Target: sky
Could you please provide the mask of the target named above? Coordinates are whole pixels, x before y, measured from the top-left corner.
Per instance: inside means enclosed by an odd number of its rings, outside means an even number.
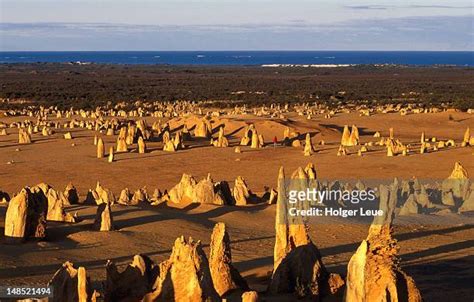
[[[334,0],[330,1],[308,0],[94,0],[0,0],[0,51],[93,50],[444,50],[474,50],[474,9],[472,0],[446,0],[442,1],[426,0]]]

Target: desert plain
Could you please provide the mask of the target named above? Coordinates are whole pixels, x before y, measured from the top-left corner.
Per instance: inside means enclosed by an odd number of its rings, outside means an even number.
[[[4,235],[7,202],[0,205],[0,285],[46,285],[64,262],[69,261],[86,269],[92,287],[103,295],[107,261],[111,259],[121,271],[139,254],[148,256],[155,264],[169,259],[175,239],[183,236],[200,240],[205,253],[209,256],[213,227],[219,222],[225,223],[232,252],[232,264],[263,301],[292,301],[297,298],[293,292],[275,294],[267,291],[274,267],[276,205],[261,198],[267,192],[278,187],[279,168],[284,167],[287,177],[299,168],[312,163],[318,179],[370,180],[391,181],[395,178],[402,180],[427,179],[441,182],[450,176],[456,163],[460,163],[468,176],[474,175],[474,147],[464,143],[466,130],[474,131],[474,114],[452,109],[449,105],[427,107],[437,110],[423,109],[405,104],[364,107],[341,105],[333,109],[318,107],[312,103],[283,105],[238,105],[234,108],[219,108],[196,103],[173,116],[153,114],[154,110],[147,107],[141,117],[136,111],[141,105],[121,115],[112,116],[105,113],[120,110],[103,108],[100,117],[81,113],[78,109],[61,111],[50,107],[44,115],[38,105],[11,115],[4,109],[0,121],[7,133],[0,136],[0,191],[12,198],[25,187],[45,183],[60,192],[71,182],[76,188],[80,202],[64,206],[64,211],[75,217],[75,223],[48,221],[45,237],[40,240],[27,240],[19,244],[8,243]],[[393,222],[393,237],[398,241],[400,268],[414,280],[424,301],[472,301],[474,294],[474,228],[472,211],[460,212],[453,210],[397,216]],[[210,177],[215,181],[227,181],[231,187],[240,175],[256,198],[243,205],[221,205],[185,200],[178,202],[162,199],[155,203],[145,201],[132,206],[110,201],[114,230],[98,231],[93,228],[98,205],[86,201],[89,190],[94,190],[98,182],[118,199],[123,189],[128,188],[132,193],[142,188],[150,196],[158,188],[164,197],[179,182],[184,172],[199,181]],[[329,272],[347,276],[349,261],[369,232],[370,224],[360,224],[333,217],[323,217],[308,222],[308,236],[321,253],[321,260]],[[139,153],[137,140],[127,145],[127,152],[115,152],[112,163],[108,159],[109,148],[117,146],[120,126],[109,136],[106,128],[87,128],[84,124],[114,120],[121,126],[142,121],[153,135],[145,140],[147,152]],[[186,127],[190,134],[182,138],[180,147],[173,152],[165,151],[162,134],[157,134],[154,124],[167,125],[171,140]],[[387,156],[387,146],[378,143],[383,138],[396,139],[408,148],[408,152]],[[341,140],[345,126],[358,128],[357,145],[344,147],[341,155]],[[31,143],[19,143],[20,124],[27,119],[40,127],[30,134]],[[256,148],[241,143],[250,125],[263,137],[263,143]],[[208,137],[196,137],[195,130],[204,119],[210,125]],[[229,147],[214,147],[211,142],[217,140],[221,127]],[[96,138],[101,138],[105,146],[104,158],[97,158]],[[314,148],[310,155],[303,153],[307,133]],[[300,140],[302,145],[285,143],[285,135],[292,132],[291,141]],[[455,145],[437,148],[438,141],[453,140]],[[423,133],[427,143],[426,150],[420,153],[420,137]],[[339,295],[322,300],[343,301],[344,287]],[[44,136],[41,131],[46,122],[51,132]],[[230,295],[230,301],[241,301],[239,295]],[[361,146],[366,146],[366,151],[359,153]],[[71,128],[71,121],[78,123]]]

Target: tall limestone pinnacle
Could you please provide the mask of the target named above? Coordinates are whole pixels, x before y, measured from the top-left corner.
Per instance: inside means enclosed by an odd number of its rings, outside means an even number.
[[[336,294],[343,284],[342,278],[336,274],[329,274],[322,262],[322,258],[317,247],[312,242],[309,236],[307,226],[304,220],[299,217],[288,217],[288,203],[284,169],[281,167],[279,171],[278,180],[278,195],[275,226],[274,268],[272,277],[268,287],[268,291],[273,294],[286,293],[295,293],[298,298],[308,297],[315,299],[320,299],[325,296]],[[298,179],[293,181],[299,182],[302,180]]]
[[[305,141],[304,152],[304,156],[310,156],[315,152],[314,148],[312,144],[311,137],[309,133],[307,133],[306,136]]]
[[[369,229],[369,233],[366,239],[361,244],[354,255],[350,259],[348,266],[347,282],[345,298],[345,302],[354,302],[358,301],[375,302],[383,301],[392,302],[404,301],[411,302],[417,302],[422,301],[420,293],[411,277],[404,273],[399,266],[398,249],[397,241],[392,236],[392,222],[397,201],[397,195],[398,185],[394,184],[390,188],[383,185],[380,186],[380,209],[385,215],[375,217],[373,222]]]
[[[248,289],[248,285],[237,270],[232,266],[232,260],[230,242],[229,236],[226,230],[226,225],[223,223],[217,223],[214,227],[211,237],[210,252],[209,262],[210,270],[214,286],[218,294],[222,296],[228,292],[239,288],[244,290]]]

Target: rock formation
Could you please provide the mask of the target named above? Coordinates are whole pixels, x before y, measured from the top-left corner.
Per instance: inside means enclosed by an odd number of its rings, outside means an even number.
[[[253,128],[251,133],[251,148],[259,148],[263,147],[263,143],[262,145],[260,145],[258,133],[257,133],[256,129]]]
[[[467,197],[463,202],[458,211],[460,213],[472,211],[474,211],[474,184],[471,184],[470,192]]]
[[[395,153],[393,149],[393,146],[392,145],[388,145],[387,148],[387,157],[392,157],[396,154],[393,153]]]
[[[71,132],[66,132],[64,135],[64,139],[69,140],[73,139]]]
[[[126,188],[121,191],[118,201],[117,199],[117,203],[119,204],[126,205],[130,205],[132,195],[129,190],[130,189]]]
[[[344,127],[342,136],[341,141],[341,145],[345,147],[354,146],[358,145],[359,137],[359,133],[358,129],[354,124],[352,127],[352,132],[350,132],[348,127],[346,124]]]
[[[352,125],[351,133],[350,137],[350,141],[352,144],[353,145],[358,145],[359,141],[359,132],[358,128],[354,125]]]
[[[94,190],[89,190],[89,194],[88,199],[92,199],[97,205],[99,205],[103,203],[108,203],[113,204],[115,201],[115,197],[113,193],[109,190],[101,186],[100,182],[97,182],[96,187]]]
[[[213,284],[217,292],[221,297],[230,291],[237,289],[241,289],[245,290],[248,289],[247,283],[241,276],[239,272],[233,267],[232,262],[230,242],[229,236],[226,230],[226,227],[224,223],[217,223],[214,227],[211,238],[209,263]]]
[[[233,197],[235,201],[235,205],[239,206],[246,205],[250,202],[251,193],[247,186],[247,185],[243,177],[239,176],[238,176],[235,181],[233,191]]]
[[[296,148],[300,148],[301,146],[301,141],[298,139],[296,138],[292,140],[291,145],[292,147]]]
[[[214,204],[219,205],[223,205],[227,203],[223,195],[214,184],[209,174],[207,178],[203,179],[197,183],[193,190],[193,194],[192,201],[198,203]]]
[[[172,188],[168,193],[170,201],[175,203],[186,202],[191,202],[193,197],[194,188],[197,183],[195,179],[190,175],[186,174],[183,174],[181,179],[179,183]]]
[[[464,167],[458,162],[456,162],[452,172],[450,176],[449,175],[449,179],[469,179],[468,174]]]
[[[116,151],[119,152],[127,152],[128,150],[128,146],[124,138],[119,137],[117,141]]]
[[[53,132],[52,130],[48,129],[48,127],[43,127],[41,132],[42,134],[42,136],[50,136]]]
[[[146,294],[152,291],[152,285],[158,273],[155,266],[148,257],[140,255],[135,255],[131,264],[130,264],[121,272],[119,272],[116,266],[112,261],[108,260],[106,266],[106,277],[104,301],[108,302],[119,301],[141,301]]]
[[[210,121],[205,118],[204,118],[195,126],[194,135],[196,137],[210,138],[212,131],[212,127]]]
[[[110,231],[114,229],[112,216],[112,212],[109,203],[103,203],[98,206],[94,223],[93,227],[95,230],[102,231]]]
[[[380,209],[385,214],[376,217],[370,227],[367,239],[363,241],[355,253],[351,258],[348,265],[347,285],[346,290],[345,301],[349,302],[358,301],[376,302],[383,301],[402,301],[415,302],[422,301],[421,296],[412,278],[407,275],[400,269],[398,255],[397,257],[398,247],[396,240],[392,238],[392,222],[397,199],[397,193],[395,185],[390,189],[383,185],[380,188]]]
[[[75,218],[69,213],[66,213],[64,209],[65,204],[68,204],[67,200],[64,195],[60,192],[55,191],[54,189],[50,188],[47,192],[47,200],[48,204],[47,219],[49,221],[70,222],[71,223],[76,222]]]
[[[47,201],[45,197],[31,191],[30,188],[24,188],[15,196],[9,201],[5,219],[5,226],[4,233],[7,240],[13,242],[22,241],[31,238],[43,239],[46,234]]]
[[[283,167],[279,170],[278,183],[278,196],[275,225],[276,235],[274,251],[274,268],[268,291],[273,294],[282,293],[294,293],[299,297],[310,297],[318,300],[325,296],[334,294],[339,290],[343,283],[339,275],[328,273],[323,265],[318,248],[312,243],[307,232],[307,226],[302,217],[288,217],[288,198]]]
[[[255,291],[246,291],[248,292],[244,292],[241,297],[242,298],[242,302],[257,302],[259,301],[259,297],[257,292]]]
[[[347,155],[347,149],[342,145],[340,145],[337,153],[337,156],[343,156]]]
[[[93,301],[93,295],[90,285],[90,281],[84,267],[75,268],[72,262],[65,262],[59,270],[54,275],[47,285],[53,287],[52,299],[48,301],[57,302],[82,302]]]
[[[240,142],[240,145],[244,146],[248,146],[251,142],[251,136],[253,132],[251,131],[254,129],[254,125],[252,123],[251,125],[247,125],[244,130],[244,134]]]
[[[400,216],[412,214],[418,214],[419,212],[419,206],[415,198],[415,194],[411,194],[400,210],[399,214]]]
[[[428,147],[427,143],[423,142],[420,147],[420,154],[423,154],[427,152],[428,151]]]
[[[466,146],[470,144],[471,137],[470,132],[470,128],[468,127],[465,132],[463,137],[463,141],[462,142],[464,146]]]
[[[185,146],[183,140],[183,136],[181,132],[177,132],[174,138],[173,143],[175,150],[180,150],[185,148]]]
[[[148,200],[148,195],[146,191],[146,188],[142,188],[135,191],[130,201],[130,205],[137,205],[141,203],[149,201]]]
[[[7,204],[10,199],[10,198],[9,194],[0,190],[0,205],[3,204]]]
[[[183,140],[187,140],[191,138],[191,135],[188,128],[186,124],[184,124],[181,132]]]
[[[305,166],[304,171],[306,174],[308,179],[312,180],[316,179],[316,170],[313,163],[308,163],[306,167]]]
[[[114,162],[114,150],[113,146],[110,146],[109,150],[108,161],[110,163]]]
[[[159,265],[159,275],[153,286],[153,292],[146,295],[143,301],[200,301],[205,302],[220,301],[219,295],[214,288],[208,261],[199,241],[195,243],[191,238],[187,242],[183,236],[176,239],[170,258]]]
[[[31,139],[30,133],[28,133],[25,129],[21,128],[19,130],[19,141],[18,139],[19,144],[28,144],[32,142]]]
[[[345,125],[343,131],[341,141],[341,146],[351,146],[350,137],[351,136],[350,131],[347,125]]]
[[[268,193],[267,204],[271,205],[272,204],[276,204],[277,202],[277,200],[278,194],[276,190],[272,188]]]
[[[441,187],[442,195],[442,203],[448,206],[457,207],[461,206],[464,200],[468,199],[469,189],[469,177],[467,172],[465,168],[458,162],[456,162],[452,171],[449,177],[442,182],[442,189]]]
[[[212,140],[212,145],[216,147],[228,147],[229,145],[227,138],[224,135],[224,127],[220,127],[217,140],[213,141]]]
[[[171,152],[175,152],[176,150],[175,146],[173,142],[174,141],[169,140],[164,144],[163,149],[163,151]]]
[[[142,136],[141,135],[138,139],[138,143],[137,141],[138,147],[138,153],[142,154],[146,153],[146,145],[144,140]]]
[[[315,151],[311,141],[311,138],[309,133],[306,134],[305,143],[304,152],[304,156],[311,156]]]
[[[120,130],[118,138],[117,137],[116,150],[118,152],[126,152],[128,151],[127,136],[128,135],[126,127],[122,127]]]
[[[150,139],[150,138],[152,134],[148,129],[148,127],[145,120],[143,119],[141,119],[136,122],[136,126],[137,130],[136,131],[137,135],[141,136],[142,138],[146,140]]]
[[[183,174],[180,182],[171,189],[168,194],[168,198],[171,202],[178,203],[186,203],[190,202],[201,203],[210,203],[218,205],[231,204],[232,202],[223,189],[227,187],[223,182],[214,184],[210,176],[198,182],[191,176],[187,174]]]
[[[76,204],[80,203],[79,202],[79,197],[77,191],[75,187],[72,183],[68,183],[64,191],[64,195],[65,199],[69,205]]]

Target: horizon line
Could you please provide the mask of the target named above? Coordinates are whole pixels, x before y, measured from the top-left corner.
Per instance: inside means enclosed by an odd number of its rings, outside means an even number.
[[[1,50],[0,48],[0,52],[473,52],[474,54],[474,49],[468,50],[410,50],[404,49],[382,50],[373,49],[355,50],[349,50],[333,49],[329,50],[319,49],[310,50],[298,49],[286,49],[270,50],[272,49],[264,50],[231,50],[227,49],[215,50],[205,50],[199,49],[195,50],[191,49],[187,50],[124,50]]]

